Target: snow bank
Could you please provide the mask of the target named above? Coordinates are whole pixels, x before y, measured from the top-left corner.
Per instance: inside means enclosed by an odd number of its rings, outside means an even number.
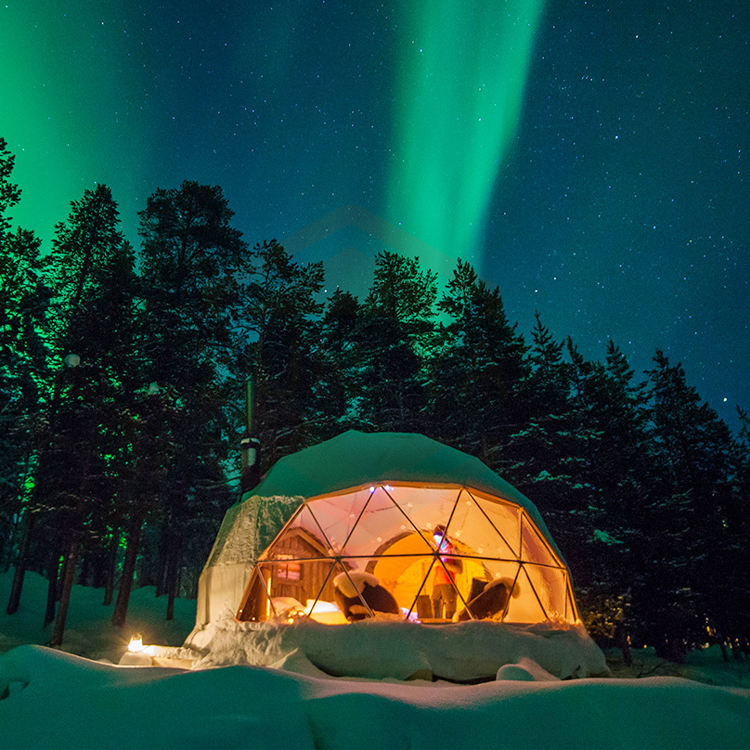
[[[210,624],[192,637],[189,644],[204,653],[195,667],[247,664],[259,666],[281,666],[289,671],[378,679],[439,679],[461,682],[493,679],[501,667],[527,658],[558,678],[581,677],[605,673],[607,669],[604,655],[588,636],[583,626],[539,624],[519,625],[474,621],[445,625],[427,625],[405,622],[362,621],[340,626],[325,625],[311,621],[301,621],[291,624],[254,623],[225,620]]]
[[[622,652],[618,649],[608,649],[605,654],[612,676],[619,678],[634,678],[664,676],[685,678],[712,685],[721,685],[731,687],[750,688],[750,660],[741,655],[734,656],[730,654],[728,660],[724,660],[721,648],[717,645],[711,645],[689,652],[681,663],[669,661],[657,655],[653,647],[633,649],[631,653],[632,664],[626,666],[622,660]]]
[[[160,668],[114,667],[38,646],[23,645],[0,655],[0,748],[165,748],[244,747],[283,748],[426,748],[577,748],[744,749],[750,734],[750,690],[733,687],[715,687],[677,678],[559,680],[548,666],[544,671],[543,644],[537,644],[536,659],[515,658],[511,638],[503,647],[509,662],[498,668],[495,680],[476,685],[457,685],[445,682],[368,680],[325,676],[293,641],[295,628],[262,628],[247,638],[229,628],[199,634],[216,641],[216,650],[203,664],[222,654],[247,663],[252,658],[278,668],[239,666],[188,671]],[[493,676],[480,651],[496,648],[476,623],[437,627],[403,623],[382,632],[377,623],[356,623],[339,629],[354,641],[343,646],[360,649],[355,658],[374,664],[378,658],[405,669],[424,663],[438,675],[454,646],[441,655],[441,630],[474,635],[475,644],[464,644],[467,655],[483,664],[482,672]],[[41,624],[46,594],[41,580],[31,574],[20,612],[10,617],[0,611],[0,649],[46,636]],[[112,608],[101,606],[100,592],[76,589],[70,605],[76,643],[92,636],[91,654],[99,651],[114,634],[108,623]],[[134,601],[146,643],[162,628],[164,601],[140,589]],[[334,628],[319,625],[311,631],[312,654],[324,650]],[[714,648],[691,657],[705,671],[722,656]],[[429,645],[413,641],[409,628],[426,631]],[[183,635],[170,642],[181,643],[191,624],[185,615]],[[118,659],[126,647],[123,633],[119,636]]]
[[[328,748],[474,748],[659,748],[663,750],[745,748],[750,731],[750,690],[714,687],[675,678],[653,678],[638,680],[590,679],[562,681],[547,678],[528,663],[514,665],[516,678],[465,686],[416,681],[394,683],[308,677],[283,671],[244,666],[188,671],[108,666],[35,646],[23,646],[0,656],[0,743],[3,748],[51,747],[60,748],[194,748],[201,747]]]

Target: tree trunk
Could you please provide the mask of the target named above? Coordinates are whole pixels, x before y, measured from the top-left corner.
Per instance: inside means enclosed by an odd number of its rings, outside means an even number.
[[[729,662],[729,657],[726,643],[723,639],[719,643],[722,656],[724,662]]]
[[[58,592],[59,560],[56,550],[52,552],[48,566],[48,592],[46,610],[44,620],[44,628],[46,628],[49,624],[55,620]]]
[[[628,667],[632,666],[632,657],[629,639],[626,631],[621,625],[617,629],[616,639],[620,648],[622,654],[623,662]]]
[[[174,618],[174,612],[175,586],[171,584],[168,588],[168,596],[167,601],[166,620],[169,621]]]
[[[27,562],[28,552],[34,525],[34,517],[26,508],[24,526],[21,547],[16,564],[9,600],[6,611],[8,615],[14,614],[19,608]]]
[[[123,627],[125,623],[136,563],[141,533],[142,522],[140,516],[133,519],[127,536],[126,548],[120,584],[111,622],[114,626]]]
[[[28,509],[28,505],[25,511],[17,514],[11,528],[10,536],[7,543],[7,547],[3,546],[3,550],[7,549],[6,554],[0,554],[0,560],[3,560],[0,564],[0,571],[4,573],[8,571],[12,562],[13,552],[19,532],[23,533],[20,528],[25,529],[26,524],[25,519]],[[28,479],[30,471],[31,454],[27,453],[24,463],[24,469],[23,476],[24,486]],[[23,510],[23,495],[19,499],[21,503],[21,507]]]
[[[159,553],[155,597],[159,598],[167,591],[167,585],[169,561],[170,540],[169,519],[162,524],[159,545]]]
[[[67,575],[68,566],[69,562],[69,555],[65,554],[60,571],[59,570],[58,581],[59,583],[56,589],[56,600],[59,602],[61,598],[63,586],[62,585]]]
[[[88,479],[89,461],[84,460],[78,494],[78,498],[70,527],[68,548],[63,564],[62,582],[57,613],[52,637],[48,645],[54,648],[58,648],[62,646],[63,639],[72,588],[74,583],[77,564],[81,549],[83,529],[83,516]]]
[[[81,561],[78,577],[78,585],[87,586],[89,582],[91,567],[91,553],[85,549],[84,549]]]
[[[65,570],[60,597],[60,601],[52,637],[49,642],[49,647],[58,648],[62,645],[70,597],[75,577],[76,564],[80,550],[80,532],[76,532],[73,536],[66,557],[64,569]]]
[[[103,603],[105,607],[112,604],[114,590],[115,574],[116,565],[120,534],[119,528],[112,529],[112,536],[109,547],[107,558],[105,585],[105,591]]]
[[[175,534],[170,533],[169,537],[167,567],[167,586],[166,584],[168,598],[167,605],[166,620],[172,620],[174,616],[174,601],[177,593],[180,564],[181,550],[181,546]]]

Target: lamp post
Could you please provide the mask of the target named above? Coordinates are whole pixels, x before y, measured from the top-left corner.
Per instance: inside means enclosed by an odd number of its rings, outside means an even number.
[[[254,376],[252,375],[245,380],[246,416],[245,433],[241,440],[241,471],[240,486],[242,495],[253,488],[260,482],[260,470],[261,448],[259,439],[256,434],[255,415],[255,389]]]

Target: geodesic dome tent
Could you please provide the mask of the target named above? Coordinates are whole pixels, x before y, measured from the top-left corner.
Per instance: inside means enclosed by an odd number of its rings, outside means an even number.
[[[325,623],[347,623],[352,603],[358,616],[433,621],[456,619],[493,619],[508,622],[578,622],[578,616],[566,565],[533,503],[475,458],[418,434],[386,433],[367,434],[352,431],[279,460],[257,487],[228,511],[199,582],[196,628],[233,613],[239,620],[260,621],[307,617]],[[446,608],[436,594],[440,584],[448,588],[455,606]],[[396,607],[372,604],[385,598],[396,603]],[[370,589],[377,589],[382,597],[372,599]]]

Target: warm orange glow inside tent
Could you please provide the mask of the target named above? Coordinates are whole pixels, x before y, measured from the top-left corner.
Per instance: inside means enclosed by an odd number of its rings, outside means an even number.
[[[465,487],[424,483],[380,483],[306,499],[259,558],[250,576],[237,615],[239,620],[262,621],[272,618],[287,619],[304,616],[326,623],[343,623],[352,618],[341,605],[345,599],[358,616],[436,622],[464,619],[488,619],[516,623],[551,621],[574,623],[578,618],[567,569],[523,507],[510,500]],[[381,599],[369,596],[377,586]],[[394,599],[398,609],[382,605]]]

